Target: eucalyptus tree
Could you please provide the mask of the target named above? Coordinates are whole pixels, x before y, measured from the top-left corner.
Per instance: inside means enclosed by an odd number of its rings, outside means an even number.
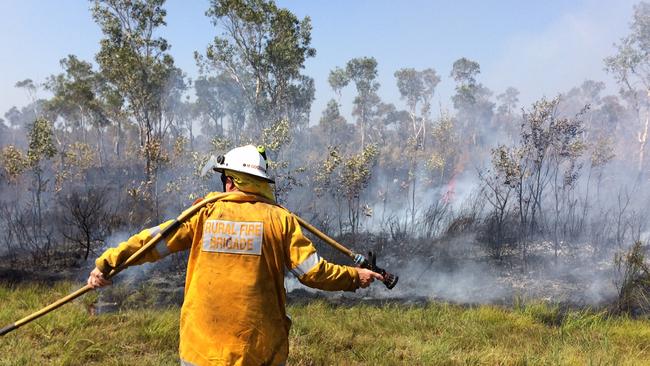
[[[11,143],[15,145],[17,143],[16,138],[16,134],[18,129],[22,126],[22,122],[21,113],[16,106],[12,106],[9,110],[4,113],[5,120],[8,127],[8,131],[10,131],[11,137],[10,139]]]
[[[328,103],[322,113],[318,127],[320,131],[319,135],[323,136],[325,146],[345,146],[349,136],[352,132],[349,127],[345,118],[341,115],[339,105],[333,98]]]
[[[440,77],[436,73],[434,69],[429,68],[421,71],[417,71],[412,68],[403,68],[394,73],[401,98],[406,101],[411,119],[411,124],[412,136],[416,140],[418,145],[424,146],[426,133],[427,122],[429,122],[431,107],[431,100],[434,94],[436,87],[440,81]]]
[[[50,76],[45,84],[45,88],[53,93],[53,97],[46,102],[46,107],[56,115],[62,117],[65,130],[75,136],[78,131],[82,136],[82,143],[89,144],[86,131],[90,128],[95,129],[97,141],[91,144],[97,146],[97,154],[100,166],[102,165],[104,153],[103,132],[109,121],[104,114],[101,101],[96,96],[101,80],[93,70],[91,63],[81,60],[72,54],[60,61],[64,73]],[[64,149],[65,141],[59,139],[59,149]]]
[[[224,90],[221,86],[219,78],[210,76],[201,76],[195,80],[194,85],[196,100],[196,113],[200,116],[199,120],[201,124],[202,133],[207,136],[223,136],[224,132],[223,119],[225,115]]]
[[[39,99],[19,109],[16,106],[12,106],[9,110],[4,113],[4,117],[8,124],[12,133],[12,144],[22,144],[30,126],[36,118],[41,115],[46,101],[41,99]]]
[[[472,144],[476,145],[479,134],[486,123],[490,121],[492,117],[494,104],[489,99],[493,93],[477,81],[476,77],[480,72],[480,66],[477,62],[464,58],[460,58],[453,63],[452,69],[450,76],[457,82],[456,93],[452,98],[453,104],[458,112],[458,118],[462,125],[463,130],[468,130]]]
[[[36,106],[38,86],[32,79],[28,78],[15,83],[16,88],[24,89],[29,99],[32,106]],[[38,110],[34,107],[34,114],[38,116]]]
[[[301,74],[306,59],[315,55],[315,49],[311,47],[311,21],[309,17],[300,19],[288,10],[278,7],[274,1],[260,0],[212,0],[206,14],[211,18],[213,23],[221,32],[207,48],[204,56],[196,52],[195,56],[204,73],[223,74],[235,83],[244,97],[252,120],[248,124],[253,139],[259,139],[264,130],[286,119],[292,128],[301,121],[292,120],[291,110],[297,98],[304,98],[303,94],[312,92],[308,85],[309,79]]]
[[[524,257],[527,253],[527,241],[531,236],[549,231],[552,236],[556,257],[563,238],[572,233],[570,225],[574,225],[579,218],[574,190],[582,168],[582,158],[586,151],[587,146],[584,140],[584,126],[582,118],[585,108],[572,118],[560,117],[557,110],[559,98],[551,100],[542,99],[533,104],[532,109],[524,112],[520,133],[520,141],[512,146],[501,145],[492,151],[493,172],[498,179],[514,190],[513,212],[517,212],[522,235],[522,246]],[[544,203],[550,203],[552,216],[545,218]],[[502,213],[505,209],[501,200],[497,200],[496,208]]]
[[[112,90],[120,96],[113,100],[123,99],[129,117],[137,123],[139,135],[139,145],[145,161],[144,171],[147,184],[154,183],[161,159],[164,155],[163,150],[164,137],[170,126],[170,120],[164,116],[165,110],[170,94],[176,91],[174,82],[179,73],[169,52],[169,44],[165,39],[156,36],[158,29],[165,25],[166,10],[163,8],[164,0],[95,0],[92,7],[93,17],[102,30],[104,37],[100,42],[100,51],[95,55],[102,77],[113,86]]]
[[[362,207],[361,203],[366,189],[371,181],[373,169],[377,162],[379,151],[376,145],[368,144],[360,152],[347,154],[341,152],[342,148],[335,146],[330,146],[324,160],[318,163],[314,170],[313,186],[317,198],[327,197],[329,206],[333,204],[338,211],[339,232],[344,232],[344,223],[341,219],[341,212],[342,200],[347,204],[347,227],[354,236],[359,232]]]
[[[0,146],[4,146],[6,142],[7,138],[7,137],[9,134],[9,128],[5,123],[4,119],[0,118]]]
[[[328,78],[328,82],[330,86],[337,96],[337,102],[340,103],[341,96],[343,87],[344,88],[349,84],[350,80],[349,76],[345,69],[338,67],[330,71]]]
[[[358,233],[360,225],[360,218],[362,197],[371,180],[373,168],[377,162],[378,152],[377,146],[373,144],[368,144],[358,153],[343,159],[338,179],[338,187],[342,187],[348,206],[348,219],[352,234]]]
[[[349,60],[346,65],[346,72],[349,80],[353,82],[357,90],[357,94],[353,101],[354,105],[352,114],[357,118],[357,123],[360,133],[360,146],[362,150],[365,146],[366,136],[371,128],[377,114],[377,109],[380,105],[381,101],[377,93],[380,85],[377,79],[378,74],[377,67],[377,60],[373,57],[363,57]]]
[[[32,204],[31,227],[30,234],[26,234],[26,244],[29,248],[33,256],[35,263],[43,263],[48,264],[50,257],[49,255],[52,243],[52,232],[51,227],[47,227],[47,222],[44,217],[44,206],[47,202],[43,197],[48,188],[49,178],[47,162],[54,157],[57,152],[54,142],[54,136],[52,124],[48,120],[38,117],[29,127],[29,144],[27,152],[27,162],[28,166],[31,171],[33,180],[30,189],[32,196]]]
[[[514,143],[520,123],[520,118],[521,114],[518,109],[520,91],[513,87],[508,87],[504,92],[497,95],[496,98],[499,104],[497,108],[494,120],[495,124],[495,130],[502,134],[498,137],[504,138],[507,143]],[[503,143],[503,141],[498,141],[498,143]]]
[[[196,113],[201,124],[201,130],[204,135],[216,138],[222,138],[227,136],[235,145],[239,144],[244,126],[246,121],[247,107],[247,102],[241,89],[227,73],[221,73],[215,76],[202,75],[194,81],[194,86],[196,97]]]
[[[416,196],[417,178],[419,167],[419,162],[424,160],[424,152],[426,145],[427,125],[431,123],[430,119],[431,101],[436,87],[441,80],[434,70],[430,68],[421,71],[417,71],[412,68],[403,68],[394,73],[397,82],[397,86],[401,96],[406,102],[411,122],[409,129],[410,133],[405,145],[405,150],[409,164],[408,178],[410,195],[411,226],[414,231],[415,226],[416,206]]]
[[[170,73],[168,81],[164,85],[162,94],[164,97],[163,104],[162,117],[163,123],[156,126],[162,130],[155,130],[155,135],[164,136],[166,132],[163,128],[167,128],[173,132],[173,139],[183,137],[187,129],[188,137],[193,138],[191,115],[191,111],[186,103],[189,96],[185,94],[189,86],[185,74],[178,68],[173,68]]]
[[[606,68],[615,78],[620,86],[620,92],[623,97],[630,102],[636,112],[638,124],[636,140],[638,160],[637,169],[640,177],[645,165],[645,158],[650,122],[650,3],[641,2],[634,6],[633,20],[630,26],[630,33],[617,44],[618,53],[605,59]]]

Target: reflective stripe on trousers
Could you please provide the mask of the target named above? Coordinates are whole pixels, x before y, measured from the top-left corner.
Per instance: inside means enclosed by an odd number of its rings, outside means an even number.
[[[183,366],[197,366],[189,362],[185,361],[181,359],[180,361],[180,365]],[[282,365],[278,365],[281,366],[285,366],[285,364],[280,364]]]

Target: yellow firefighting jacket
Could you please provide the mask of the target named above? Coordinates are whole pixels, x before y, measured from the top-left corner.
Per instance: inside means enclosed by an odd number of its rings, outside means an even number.
[[[190,249],[186,278],[184,303],[181,310],[180,331],[180,360],[196,365],[275,365],[285,363],[288,355],[288,335],[290,324],[285,312],[285,299],[284,276],[286,270],[293,272],[304,285],[321,289],[354,291],[360,286],[356,269],[332,264],[319,257],[312,243],[304,236],[296,219],[284,208],[264,201],[260,196],[239,192],[217,193],[222,196],[217,202],[209,203],[147,253],[138,263],[155,261],[173,252]],[[105,274],[124,261],[172,221],[170,220],[158,226],[144,230],[116,247],[109,249],[96,260],[97,267]]]

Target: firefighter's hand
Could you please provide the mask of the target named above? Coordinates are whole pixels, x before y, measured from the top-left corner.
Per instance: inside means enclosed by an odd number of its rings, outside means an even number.
[[[364,288],[368,287],[375,279],[382,281],[384,280],[383,276],[377,273],[367,269],[363,268],[357,268],[358,275],[359,279],[359,287]]]
[[[89,287],[96,288],[103,287],[112,284],[111,280],[105,278],[103,273],[97,268],[95,268],[90,274],[87,283]]]

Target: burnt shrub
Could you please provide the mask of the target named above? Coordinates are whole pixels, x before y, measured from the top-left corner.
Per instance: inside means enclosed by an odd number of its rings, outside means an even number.
[[[618,298],[616,304],[616,312],[625,313],[635,316],[647,314],[650,312],[650,269],[645,259],[646,255],[646,249],[639,240],[625,253],[616,255],[615,260],[615,264],[618,276],[616,283],[618,291]]]
[[[492,214],[483,219],[477,226],[477,234],[476,239],[482,246],[490,256],[496,259],[501,259],[505,251],[514,249],[521,238],[521,232],[517,218],[514,214],[510,214],[500,217],[496,214]]]

